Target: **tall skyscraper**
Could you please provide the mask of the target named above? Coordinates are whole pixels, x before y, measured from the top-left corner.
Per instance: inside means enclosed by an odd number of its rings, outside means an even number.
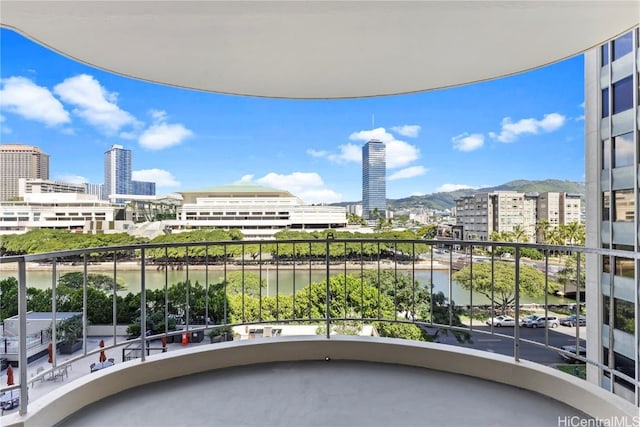
[[[114,145],[105,153],[104,162],[104,197],[108,199],[111,194],[130,194],[131,186],[131,180],[132,166],[131,161],[132,157],[131,150],[124,149],[122,145]],[[119,203],[123,200],[115,200]]]
[[[607,370],[595,365],[587,365],[588,379],[639,405],[640,391],[629,379],[639,381],[640,335],[638,330],[639,314],[639,290],[640,262],[635,258],[639,250],[638,230],[640,226],[639,191],[639,155],[640,151],[639,122],[640,112],[638,90],[640,75],[639,32],[636,28],[585,54],[585,75],[586,209],[586,246],[614,250],[615,254],[586,254],[587,356],[607,367],[616,369],[628,377],[612,376]]]
[[[386,153],[384,143],[378,140],[370,140],[363,146],[362,155],[362,211],[363,217],[370,225],[374,225],[379,218],[386,218]]]
[[[5,144],[0,146],[0,201],[5,201],[19,196],[19,178],[49,180],[49,156],[41,151],[38,147],[19,144]]]

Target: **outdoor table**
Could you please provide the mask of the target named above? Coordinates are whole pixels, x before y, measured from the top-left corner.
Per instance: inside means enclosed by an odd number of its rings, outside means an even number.
[[[108,360],[104,362],[100,362],[92,364],[90,368],[91,370],[91,372],[93,372],[109,367],[114,365],[114,362]]]
[[[0,394],[0,406],[3,414],[5,410],[13,409],[19,405],[20,390],[16,389],[15,390],[11,390],[7,392]]]

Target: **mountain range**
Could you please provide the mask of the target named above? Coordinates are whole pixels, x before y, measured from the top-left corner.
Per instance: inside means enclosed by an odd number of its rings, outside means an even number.
[[[574,194],[580,194],[584,205],[585,185],[583,182],[578,182],[552,179],[534,181],[530,180],[515,180],[494,187],[461,189],[449,192],[441,192],[398,199],[387,199],[387,208],[395,210],[406,208],[426,208],[440,210],[450,209],[455,206],[455,201],[457,198],[482,192],[503,191],[516,191],[526,193],[557,192],[564,192]],[[356,204],[361,202],[341,202],[333,205],[345,206],[352,204]]]

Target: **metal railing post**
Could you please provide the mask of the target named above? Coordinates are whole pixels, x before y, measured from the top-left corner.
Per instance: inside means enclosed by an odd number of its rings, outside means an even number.
[[[86,356],[88,351],[87,344],[88,322],[88,269],[87,256],[86,252],[83,256],[83,292],[82,296],[83,300],[82,319],[83,337],[82,341],[83,351],[84,356]],[[53,367],[57,366],[56,362]]]
[[[26,334],[27,328],[27,305],[26,292],[27,288],[26,283],[26,265],[23,259],[18,262],[18,287],[19,285],[18,296],[19,330],[19,363],[20,385],[20,399],[19,414],[24,416],[27,412],[28,398],[27,365],[27,338]]]
[[[146,295],[145,272],[146,269],[145,264],[145,249],[144,246],[141,250],[141,288],[140,301],[141,329],[140,334],[141,338],[140,341],[140,345],[141,361],[145,362],[146,332]]]
[[[330,314],[330,271],[329,254],[330,246],[329,242],[333,237],[332,233],[327,233],[326,240],[326,252],[325,256],[326,268],[326,279],[325,277],[326,285],[326,321],[326,338],[329,339],[330,337],[330,329],[331,325]]]
[[[514,313],[516,322],[519,322],[520,314],[520,298],[519,294],[520,282],[520,247],[516,245],[515,250],[515,302]],[[514,329],[514,358],[517,363],[519,361],[520,353],[520,335],[519,326],[517,323]]]

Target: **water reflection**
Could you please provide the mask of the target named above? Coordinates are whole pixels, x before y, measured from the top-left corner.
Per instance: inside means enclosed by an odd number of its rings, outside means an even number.
[[[263,295],[275,296],[276,294],[285,295],[290,295],[298,292],[310,283],[325,281],[326,270],[320,269],[296,268],[295,272],[290,269],[276,268],[270,265],[269,269],[263,266],[262,277],[267,286],[263,289]],[[163,289],[166,283],[170,285],[189,279],[192,283],[197,282],[204,286],[208,277],[209,284],[217,284],[224,280],[224,271],[217,269],[204,270],[192,268],[188,270],[171,270],[167,271],[147,270],[145,274],[145,284],[147,289]],[[449,295],[449,280],[447,271],[433,270],[434,293],[443,292],[447,298],[451,297],[456,304],[468,304],[470,300],[470,292],[463,289],[455,280],[452,284],[452,296]],[[115,279],[126,287],[117,293],[123,296],[130,292],[135,293],[140,292],[141,272],[133,270],[117,270]],[[27,280],[28,286],[40,289],[50,288],[52,281],[52,271],[27,271]],[[416,281],[422,286],[428,286],[432,274],[430,270],[416,270],[413,274]],[[491,304],[484,295],[474,292],[472,298],[474,304]],[[573,302],[560,297],[549,295],[547,300],[551,304],[564,304]],[[534,298],[521,295],[521,303],[544,303],[544,297]],[[340,275],[345,274],[344,267],[337,267],[330,270],[330,275]],[[17,273],[6,271],[0,271],[0,280],[10,276],[17,277]],[[99,273],[113,276],[113,269],[100,271],[91,270],[90,273]],[[346,274],[360,275],[360,269],[346,271]],[[413,275],[410,271],[398,271],[398,274]],[[56,272],[58,277],[70,271],[65,270]],[[259,270],[245,270],[245,272],[259,274]],[[83,271],[80,269],[72,271]],[[227,270],[229,272],[238,270]]]

